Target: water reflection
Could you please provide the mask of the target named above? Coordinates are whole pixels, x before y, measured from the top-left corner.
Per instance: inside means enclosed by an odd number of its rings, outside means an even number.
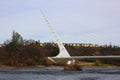
[[[0,70],[0,80],[120,80],[120,68],[83,68],[83,71],[63,71],[63,68],[61,67],[48,67],[44,68],[22,68],[11,70]]]
[[[100,78],[96,77],[88,77],[84,78],[80,78],[79,80],[98,80]]]

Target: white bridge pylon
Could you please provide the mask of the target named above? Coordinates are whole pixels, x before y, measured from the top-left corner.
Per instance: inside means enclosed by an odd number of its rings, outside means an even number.
[[[47,24],[50,29],[50,31],[51,31],[54,38],[55,39],[59,49],[59,54],[56,56],[52,58],[70,58],[71,57],[67,50],[66,49],[63,44],[60,40],[55,31],[51,25],[48,19],[42,11],[41,12],[41,13],[45,20]]]

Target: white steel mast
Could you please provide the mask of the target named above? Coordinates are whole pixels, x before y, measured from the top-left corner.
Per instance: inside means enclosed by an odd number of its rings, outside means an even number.
[[[55,31],[51,25],[48,19],[42,11],[40,10],[42,15],[44,18],[47,24],[50,29],[50,31],[51,31],[53,36],[57,43],[58,47],[60,51],[58,55],[53,58],[67,58],[71,57],[67,50],[66,49],[63,44],[60,40]]]

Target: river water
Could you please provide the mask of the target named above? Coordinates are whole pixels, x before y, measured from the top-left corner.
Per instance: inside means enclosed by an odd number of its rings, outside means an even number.
[[[83,71],[64,71],[62,67],[57,67],[53,66],[55,67],[51,67],[37,68],[30,67],[28,68],[21,68],[10,70],[0,70],[0,80],[120,80],[120,68],[99,68],[101,67],[97,68],[83,68]]]

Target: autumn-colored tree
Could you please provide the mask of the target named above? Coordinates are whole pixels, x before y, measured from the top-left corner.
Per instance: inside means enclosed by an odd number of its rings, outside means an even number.
[[[36,41],[31,39],[27,40],[23,39],[21,35],[18,33],[14,31],[13,30],[12,37],[10,40],[6,40],[3,47],[0,47],[0,64],[3,64],[4,63],[8,65],[15,66],[26,66],[40,64],[44,64],[44,63],[48,64],[47,60],[46,59],[49,55],[49,57],[53,57],[57,55],[59,52],[59,50],[57,44],[53,43],[44,43],[41,47],[40,42],[41,41]],[[101,47],[93,47],[87,46],[89,47],[81,46],[74,46],[68,45],[66,44],[65,46],[68,51],[69,52],[71,56],[94,56],[98,55],[96,56],[113,55],[120,55],[120,47],[117,46],[113,46],[109,45],[111,46]],[[100,60],[101,62],[106,63],[117,64],[119,63],[120,59],[111,60],[111,59],[109,60],[104,59]]]

